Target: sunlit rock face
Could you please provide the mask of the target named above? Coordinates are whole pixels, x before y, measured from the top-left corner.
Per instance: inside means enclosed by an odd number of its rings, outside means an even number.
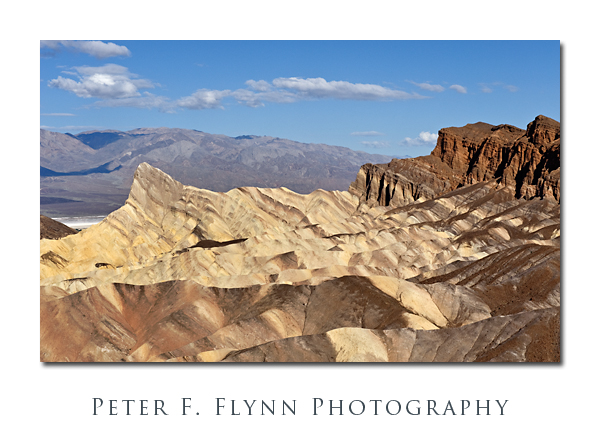
[[[466,185],[497,179],[501,184],[513,187],[515,198],[530,198],[539,197],[560,201],[560,123],[544,116],[539,116],[524,130],[508,125],[495,126],[481,122],[460,127],[445,128],[439,131],[437,145],[430,155],[411,159],[394,159],[388,164],[366,164],[360,170],[356,180],[350,187],[350,191],[371,205],[387,205],[398,206],[433,198]]]
[[[539,117],[525,131],[506,126],[494,127],[476,123],[474,128],[441,130],[437,148],[429,157],[394,161],[388,166],[363,166],[349,192],[318,190],[304,196],[283,188],[242,188],[220,193],[183,185],[160,170],[144,163],[137,168],[126,204],[92,227],[58,240],[41,239],[41,361],[249,361],[286,362],[409,361],[560,361],[560,241],[559,170],[550,154],[559,152],[560,134],[553,120]],[[486,138],[478,155],[470,151],[479,132]],[[445,132],[454,134],[452,151]],[[510,154],[521,146],[523,155]]]

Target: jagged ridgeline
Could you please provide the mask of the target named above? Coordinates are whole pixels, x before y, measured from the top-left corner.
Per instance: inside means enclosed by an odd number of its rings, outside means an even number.
[[[430,156],[362,166],[348,192],[317,190],[305,195],[283,188],[244,187],[221,193],[184,185],[146,162],[137,167],[126,203],[97,225],[57,240],[41,239],[41,361],[177,361],[308,362],[387,361],[391,362],[560,361],[560,125],[541,115],[524,130],[504,125],[475,124],[440,130],[437,146]]]

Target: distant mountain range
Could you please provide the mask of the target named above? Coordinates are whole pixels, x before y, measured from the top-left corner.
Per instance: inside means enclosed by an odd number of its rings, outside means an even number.
[[[388,163],[392,157],[355,151],[344,147],[302,143],[276,137],[245,135],[234,137],[210,134],[195,130],[164,128],[141,128],[130,131],[90,131],[73,135],[40,130],[41,211],[48,216],[76,216],[108,213],[122,206],[127,197],[135,170],[142,162],[148,162],[182,182],[200,188],[221,192],[244,186],[271,187],[285,187],[300,193],[309,193],[315,189],[334,190],[346,190],[364,163]]]

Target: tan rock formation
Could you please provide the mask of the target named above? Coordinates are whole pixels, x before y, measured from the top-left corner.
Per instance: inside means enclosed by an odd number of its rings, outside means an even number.
[[[382,173],[390,188],[384,207],[366,185],[370,166],[361,169],[352,193],[316,191],[304,196],[285,189],[240,188],[223,194],[185,186],[146,163],[139,166],[126,204],[99,223],[75,235],[58,240],[41,240],[41,361],[559,361],[560,253],[560,207],[553,193],[542,198],[516,199],[518,180],[511,183],[486,173],[497,160],[494,156],[511,134],[524,144],[547,144],[548,151],[559,140],[552,124],[538,117],[526,132],[509,127],[495,130],[482,124],[463,131],[466,135],[453,153],[402,162]],[[487,164],[475,161],[465,170],[457,159],[468,155],[473,133],[491,134],[482,148]],[[540,161],[534,171],[558,171]]]
[[[560,321],[558,308],[527,312],[505,317],[495,317],[465,326],[434,331],[405,329],[376,330],[353,328],[339,328],[323,334],[287,338],[231,353],[224,358],[226,362],[429,362],[513,362],[538,361],[551,362],[560,361]],[[183,361],[181,357],[170,361]]]

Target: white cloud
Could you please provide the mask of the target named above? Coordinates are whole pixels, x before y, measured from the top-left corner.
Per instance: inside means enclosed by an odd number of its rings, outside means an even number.
[[[141,96],[108,99],[95,102],[92,106],[99,107],[125,107],[149,109],[156,108],[163,112],[174,113],[174,105],[170,99],[162,96],[157,96],[148,92],[144,92]]]
[[[131,56],[131,52],[127,47],[117,45],[111,42],[106,43],[101,41],[84,41],[62,40],[42,40],[40,43],[40,48],[44,49],[48,49],[54,52],[57,52],[65,48],[72,51],[84,53],[100,59],[111,57],[124,56]]]
[[[465,94],[467,93],[467,89],[464,87],[460,85],[456,84],[452,85],[448,88],[454,90],[459,93]]]
[[[244,89],[239,89],[232,92],[231,96],[235,98],[240,103],[252,107],[264,106],[264,102],[281,103],[290,103],[298,101],[300,98],[296,93],[284,90],[276,89],[271,90],[267,89],[257,92]]]
[[[261,98],[263,94],[248,90],[244,89],[239,89],[233,92],[228,95],[233,97],[241,104],[254,108],[264,106],[264,102]]]
[[[371,84],[355,84],[343,81],[333,81],[329,82],[321,78],[312,78],[304,79],[292,77],[293,78],[277,78],[271,83],[264,80],[249,80],[244,83],[251,89],[223,90],[215,90],[201,89],[190,96],[181,98],[174,103],[178,106],[189,109],[223,108],[223,99],[230,97],[234,99],[239,103],[251,107],[263,107],[265,102],[278,103],[290,103],[302,100],[331,98],[335,99],[362,100],[397,100],[422,98],[422,96]]]
[[[421,132],[417,138],[412,138],[406,137],[403,141],[399,142],[399,145],[408,146],[414,146],[431,145],[436,143],[438,136],[437,134],[424,131],[425,132]]]
[[[361,137],[368,136],[382,136],[385,134],[377,131],[363,131],[361,132],[353,132],[352,131],[351,136],[363,136]]]
[[[48,82],[48,86],[65,90],[85,98],[95,97],[104,100],[96,102],[94,106],[127,106],[141,108],[158,108],[162,111],[174,112],[176,108],[195,109],[193,110],[224,108],[224,100],[230,97],[240,104],[252,107],[262,107],[266,102],[275,103],[290,103],[303,100],[324,99],[386,101],[394,100],[421,99],[426,97],[416,94],[410,94],[403,91],[372,84],[356,84],[344,81],[327,81],[321,78],[277,78],[271,83],[264,80],[249,80],[245,82],[249,89],[223,90],[199,89],[191,95],[174,100],[163,97],[154,96],[147,92],[140,93],[140,89],[153,87],[157,85],[132,73],[125,67],[114,64],[108,64],[101,67],[77,66],[62,74],[70,74],[78,79],[67,78],[61,76]],[[364,136],[382,135],[375,132]]]
[[[504,85],[504,88],[508,90],[510,92],[514,92],[518,91],[518,87],[511,85]]]
[[[268,82],[263,80],[256,81],[252,80],[249,80],[245,82],[249,87],[257,91],[261,91],[262,92],[268,91],[272,89],[272,85]]]
[[[274,79],[272,83],[274,87],[295,91],[300,97],[308,99],[317,99],[330,98],[346,100],[368,100],[375,101],[416,99],[424,97],[417,94],[412,94],[399,90],[392,89],[378,85],[372,84],[351,83],[346,81],[328,81],[322,78],[304,78],[291,77],[289,78],[280,78]]]
[[[361,144],[373,149],[385,148],[390,146],[388,145],[390,145],[388,141],[361,141]]]
[[[108,64],[100,67],[91,67],[87,66],[73,67],[78,79],[64,78],[61,76],[48,82],[49,87],[61,89],[72,92],[78,96],[86,98],[94,97],[104,99],[114,99],[140,96],[139,88],[153,88],[154,84],[148,80],[144,79],[139,79],[137,75],[130,73],[126,67],[114,64]],[[68,72],[69,75],[74,72]]]
[[[436,142],[438,138],[438,135],[434,133],[426,132],[421,132],[419,135],[419,139],[422,140],[427,143]]]
[[[411,81],[409,82],[417,86],[422,89],[429,91],[436,92],[440,92],[444,91],[444,87],[442,85],[436,84],[430,84],[429,82],[419,83]]]
[[[175,105],[183,108],[192,109],[208,109],[223,108],[222,99],[231,95],[231,90],[220,90],[198,89],[196,92],[189,96],[181,98],[175,102]]]

